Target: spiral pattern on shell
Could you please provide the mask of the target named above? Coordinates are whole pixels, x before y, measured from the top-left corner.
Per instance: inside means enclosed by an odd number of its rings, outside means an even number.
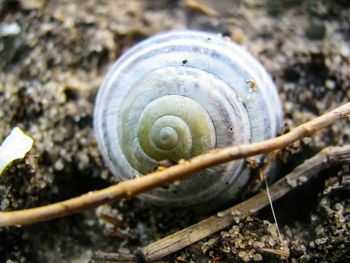
[[[121,180],[143,175],[152,171],[159,165],[159,161],[166,160],[178,161],[182,159],[188,159],[211,149],[260,141],[275,136],[279,129],[282,117],[282,111],[276,88],[262,65],[240,46],[218,35],[194,31],[173,31],[157,35],[140,43],[126,52],[111,68],[105,78],[97,97],[94,116],[94,125],[99,147],[109,169]],[[241,159],[203,171],[179,183],[156,189],[143,195],[144,198],[159,204],[186,206],[210,201],[223,194],[234,197],[249,180],[249,170],[243,164]]]

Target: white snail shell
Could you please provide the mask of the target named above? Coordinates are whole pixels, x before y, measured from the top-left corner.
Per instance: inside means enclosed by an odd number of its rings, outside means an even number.
[[[99,148],[108,167],[121,181],[148,173],[156,168],[161,160],[174,160],[187,159],[205,152],[211,149],[260,141],[275,136],[280,127],[282,112],[277,90],[268,74],[260,63],[240,46],[218,35],[194,31],[173,31],[154,36],[140,43],[126,52],[110,69],[98,93],[94,115],[94,126]],[[182,206],[188,206],[210,201],[225,195],[233,198],[249,180],[249,170],[241,159],[208,169],[177,184],[172,184],[167,187],[157,188],[141,196],[146,199],[159,204]]]

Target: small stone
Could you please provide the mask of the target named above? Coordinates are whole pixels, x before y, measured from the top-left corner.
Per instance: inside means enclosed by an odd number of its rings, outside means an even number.
[[[44,4],[44,0],[20,0],[21,8],[24,10],[29,10],[27,11],[39,9],[43,8]]]
[[[173,184],[176,186],[180,185],[181,184],[181,180],[176,180],[176,182],[175,180]]]
[[[257,90],[257,86],[256,81],[252,79],[248,79],[246,82],[248,86],[249,90],[249,92],[253,92]]]
[[[225,216],[225,213],[223,212],[218,212],[217,214],[217,218],[218,216],[220,218]]]
[[[288,178],[287,177],[287,182],[292,188],[293,186],[293,188],[297,186],[297,184],[296,180],[295,180]]]
[[[272,248],[276,243],[276,241],[274,239],[270,238],[269,237],[268,243]]]
[[[213,246],[215,244],[216,240],[215,238],[212,238],[210,239],[206,242],[208,246]]]
[[[54,167],[55,169],[55,170],[59,171],[63,170],[64,166],[64,164],[62,160],[63,159],[58,159],[55,163]]]
[[[244,249],[246,246],[246,244],[244,243],[239,243],[238,246],[239,248]]]
[[[246,256],[246,252],[244,251],[240,251],[238,254],[238,256],[242,258]]]
[[[335,81],[327,79],[325,82],[325,84],[326,88],[330,90],[334,90],[335,86],[336,86]]]
[[[263,259],[261,254],[254,254],[253,256],[253,260],[256,261],[262,261]]]
[[[229,253],[231,252],[231,248],[228,246],[224,246],[222,249],[223,252],[228,254]]]
[[[257,242],[254,243],[255,247],[262,248],[264,247],[264,243],[262,242],[257,241]]]
[[[233,216],[233,218],[236,224],[238,224],[239,223],[241,218],[239,217],[241,216]]]
[[[307,182],[308,178],[307,180],[307,177],[303,176],[300,176],[298,180],[299,182],[303,183]]]
[[[339,51],[342,55],[342,56],[346,57],[350,56],[350,49],[348,45],[344,43],[341,43],[340,46]]]
[[[7,209],[10,203],[9,199],[5,198],[1,201],[0,207],[2,211],[3,210]]]

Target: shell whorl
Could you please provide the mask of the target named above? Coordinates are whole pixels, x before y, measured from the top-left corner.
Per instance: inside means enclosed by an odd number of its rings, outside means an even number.
[[[158,162],[166,159],[176,161],[190,158],[214,148],[253,142],[273,137],[279,129],[282,113],[281,106],[276,89],[269,76],[260,64],[240,46],[217,35],[193,31],[174,31],[157,35],[140,43],[126,52],[111,68],[104,81],[97,97],[94,116],[94,125],[98,143],[105,161],[112,172],[121,180],[130,178],[150,172],[158,166]],[[234,161],[227,164],[208,169],[176,185],[157,189],[143,195],[146,199],[162,204],[179,205],[191,205],[211,200],[224,191],[236,195],[249,178],[249,174],[241,161]],[[250,88],[253,81],[254,90]]]
[[[139,121],[138,138],[141,147],[145,153],[153,159],[158,161],[165,160],[170,160],[177,161],[183,158],[189,158],[207,151],[211,148],[215,147],[215,132],[213,124],[206,110],[197,102],[184,96],[174,95],[166,95],[154,100],[146,106],[142,113]]]

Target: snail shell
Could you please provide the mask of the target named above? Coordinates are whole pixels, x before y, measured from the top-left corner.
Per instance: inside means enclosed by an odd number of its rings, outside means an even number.
[[[98,93],[94,115],[94,126],[99,148],[108,167],[119,180],[124,180],[149,173],[155,169],[162,160],[178,161],[182,159],[187,159],[205,152],[211,149],[260,141],[275,136],[279,129],[282,117],[282,111],[276,88],[262,65],[240,46],[218,35],[194,31],[173,31],[154,36],[140,43],[129,50],[113,65],[106,76]],[[250,172],[242,160],[237,160],[205,170],[179,183],[155,189],[141,196],[154,203],[178,206],[188,206],[219,199],[234,198],[249,180]]]

